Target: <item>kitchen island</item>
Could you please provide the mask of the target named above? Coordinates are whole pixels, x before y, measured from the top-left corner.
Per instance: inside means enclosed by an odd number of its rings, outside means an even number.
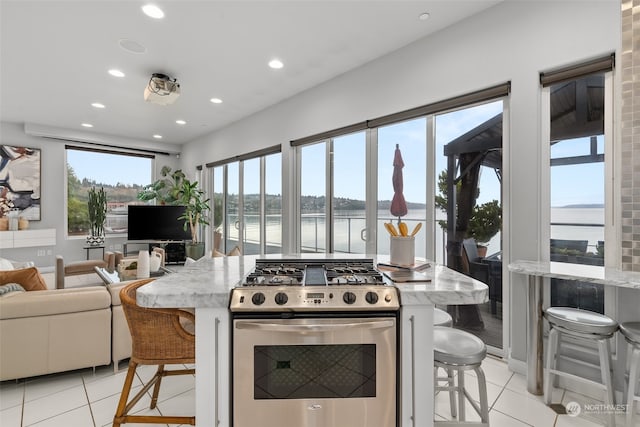
[[[202,259],[177,273],[163,277],[140,288],[137,294],[138,305],[151,308],[172,307],[196,308],[196,418],[198,426],[230,426],[230,376],[231,356],[229,348],[230,338],[230,314],[228,310],[230,293],[255,266],[256,256],[212,258]],[[425,273],[425,282],[418,282],[398,284],[401,304],[400,317],[400,379],[400,398],[399,417],[401,426],[413,426],[428,427],[433,425],[433,348],[432,337],[433,309],[435,304],[449,305],[476,304],[486,302],[488,298],[488,289],[486,285],[443,266],[433,264]],[[299,257],[303,258],[332,259],[332,255],[323,254],[284,255],[273,255],[262,257],[271,259]],[[349,258],[373,258],[370,256],[349,254]],[[388,256],[380,256],[379,261],[388,262]],[[345,258],[344,254],[335,257]]]

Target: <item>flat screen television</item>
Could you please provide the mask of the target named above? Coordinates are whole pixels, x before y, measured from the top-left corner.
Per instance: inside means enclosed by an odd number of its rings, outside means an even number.
[[[177,220],[184,212],[185,206],[163,205],[128,205],[128,240],[174,240],[179,241],[192,239],[189,230],[184,231],[184,220]]]

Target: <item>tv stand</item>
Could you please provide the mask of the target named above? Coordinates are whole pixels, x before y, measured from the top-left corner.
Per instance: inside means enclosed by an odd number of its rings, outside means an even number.
[[[185,247],[185,241],[181,240],[137,240],[135,241],[126,241],[123,245],[124,256],[127,256],[128,252],[128,245],[146,245],[148,251],[149,250],[154,247],[160,247],[164,249],[165,253],[165,264],[184,264],[186,258]]]

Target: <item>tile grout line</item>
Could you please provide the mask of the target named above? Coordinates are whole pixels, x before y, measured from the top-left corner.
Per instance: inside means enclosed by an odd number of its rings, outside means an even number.
[[[22,388],[22,402],[21,407],[20,422],[20,426],[22,427],[24,423],[24,411],[26,395],[26,385],[23,381]]]
[[[87,401],[88,409],[89,407],[90,414],[93,424],[94,427],[96,427],[96,423],[91,404],[86,385],[85,379],[83,376],[81,377],[82,381],[83,387]]]

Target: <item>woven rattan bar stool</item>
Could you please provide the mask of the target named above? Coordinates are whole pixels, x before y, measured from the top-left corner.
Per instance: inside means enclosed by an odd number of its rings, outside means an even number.
[[[162,379],[166,376],[195,374],[195,369],[164,370],[164,364],[195,364],[195,334],[189,330],[196,322],[193,313],[178,309],[152,309],[140,307],[136,303],[136,290],[154,279],[144,279],[125,286],[119,293],[132,338],[132,352],[127,373],[113,423],[113,427],[118,427],[122,424],[130,423],[177,424],[195,425],[195,416],[169,416],[129,415],[129,412],[145,393],[154,386],[150,408],[155,409]],[[132,399],[128,400],[136,370],[139,365],[159,365],[156,374]]]
[[[610,340],[618,329],[618,324],[615,320],[598,313],[579,309],[564,307],[550,307],[545,311],[544,316],[550,324],[544,385],[544,400],[548,406],[551,402],[551,388],[553,376],[563,376],[587,383],[596,385],[605,391],[605,398],[604,403],[613,407],[614,403],[614,390],[612,381]],[[557,369],[557,362],[562,336],[569,336],[584,341],[596,342],[599,350],[599,360],[602,384],[576,375],[561,371]],[[610,427],[615,427],[615,414],[611,410],[608,423]]]
[[[640,400],[640,396],[636,396],[636,387],[640,378],[640,322],[627,322],[620,324],[620,332],[625,338],[628,344],[628,349],[626,362],[625,379],[627,386],[625,391],[626,397],[626,427],[633,427],[634,423],[633,419],[635,413],[634,400]]]
[[[458,398],[458,421],[435,421],[436,426],[470,424],[487,427],[489,426],[489,411],[485,376],[481,364],[486,355],[486,346],[483,341],[468,332],[448,327],[434,326],[434,361],[436,368],[457,371],[457,384],[443,386],[439,384],[435,386],[437,391],[456,391]],[[467,369],[476,372],[479,390],[480,406],[473,400],[465,388],[464,381],[464,373]],[[467,423],[465,415],[465,397],[482,419],[479,423]],[[452,416],[456,417],[452,406]]]

